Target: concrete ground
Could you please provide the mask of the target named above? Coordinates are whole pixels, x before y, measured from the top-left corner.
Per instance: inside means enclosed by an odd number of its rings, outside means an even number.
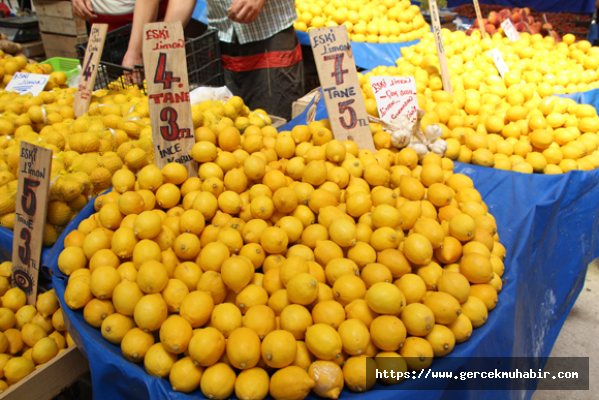
[[[551,352],[551,357],[590,357],[590,390],[586,391],[537,391],[532,395],[532,400],[555,400],[559,399],[578,400],[589,400],[599,398],[599,382],[597,378],[599,374],[599,259],[595,259],[589,266],[584,287],[570,313]]]

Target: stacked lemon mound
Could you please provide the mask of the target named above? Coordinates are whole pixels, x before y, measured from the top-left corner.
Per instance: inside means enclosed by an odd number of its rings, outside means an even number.
[[[109,188],[113,174],[124,167],[134,170],[144,166],[153,160],[153,148],[149,123],[147,98],[135,89],[118,92],[100,91],[93,97],[89,113],[75,120],[73,106],[75,89],[56,89],[51,92],[43,92],[38,96],[25,95],[21,96],[16,93],[4,93],[0,95],[0,108],[4,114],[0,118],[0,209],[0,224],[11,230],[14,225],[19,161],[21,142],[25,141],[52,150],[54,154],[51,167],[51,186],[47,222],[44,237],[44,246],[51,246],[69,221],[85,206],[90,197]]]
[[[573,100],[556,97],[551,94],[589,90],[598,87],[599,49],[584,41],[573,44],[571,35],[565,35],[564,41],[555,45],[552,37],[522,34],[522,39],[514,43],[498,35],[481,40],[479,32],[468,37],[462,32],[443,31],[443,35],[448,58],[454,96],[443,91],[433,36],[426,36],[420,44],[402,49],[403,57],[397,61],[397,67],[379,67],[364,75],[359,75],[368,113],[378,116],[374,95],[368,79],[370,75],[415,76],[419,107],[427,112],[422,122],[422,129],[431,124],[438,124],[443,130],[443,139],[447,140],[448,148],[446,156],[457,161],[527,173],[544,173],[551,174],[566,173],[572,170],[591,170],[599,167],[599,120],[595,108],[589,105],[578,105]],[[510,70],[503,80],[499,75],[489,51],[495,48],[500,50]],[[387,148],[391,146],[390,138],[381,133],[378,145]]]
[[[296,7],[298,18],[294,25],[295,29],[299,31],[306,31],[313,28],[332,27],[345,24],[351,41],[375,43],[392,43],[410,41],[419,39],[430,31],[430,27],[425,21],[418,6],[412,5],[409,0],[355,0],[351,1],[331,0],[296,0]]]
[[[52,246],[64,228],[86,204],[88,200],[111,187],[113,176],[118,172],[127,176],[154,162],[154,151],[149,114],[148,97],[143,95],[136,87],[116,91],[100,90],[93,95],[88,114],[75,119],[73,107],[75,89],[56,89],[50,92],[44,91],[38,96],[22,95],[12,92],[0,93],[0,110],[4,113],[0,118],[0,225],[12,230],[14,226],[19,162],[21,142],[25,141],[52,150],[54,154],[51,167],[51,186],[46,226],[44,236],[44,246]],[[272,122],[264,110],[249,111],[240,97],[232,97],[226,103],[207,101],[191,108],[197,140],[213,137],[226,127],[236,126],[243,131],[249,126],[264,127]]]
[[[26,305],[26,294],[18,288],[10,288],[10,281],[12,273],[12,262],[0,263],[0,292],[2,296],[2,306],[0,310],[0,379],[0,393],[4,392],[8,387],[16,383],[57,356],[74,343],[67,331],[59,301],[54,290],[39,294],[35,305]]]
[[[502,285],[505,249],[499,242],[495,221],[469,177],[453,173],[453,161],[430,154],[419,162],[415,150],[359,150],[354,142],[333,140],[327,119],[279,133],[273,127],[247,127],[243,136],[232,126],[197,142],[190,155],[200,163],[198,178],[190,178],[182,164],[168,164],[161,170],[152,164],[114,184],[114,190],[96,199],[96,212],[68,234],[57,265],[69,278],[64,300],[71,309],[82,309],[84,318],[110,343],[120,346],[127,361],[144,364],[147,374],[169,380],[175,391],[190,392],[199,387],[207,398],[226,399],[235,391],[238,398],[262,399],[270,393],[274,399],[305,398],[311,390],[322,397],[337,398],[344,386],[357,393],[369,390],[375,382],[374,368],[366,370],[368,357],[392,357],[397,371],[427,369],[435,357],[444,357],[487,321],[489,312],[495,308]],[[397,384],[401,379],[383,381]]]

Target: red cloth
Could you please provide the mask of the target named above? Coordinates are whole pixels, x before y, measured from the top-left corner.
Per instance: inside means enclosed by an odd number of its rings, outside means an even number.
[[[223,67],[228,70],[239,72],[249,71],[266,68],[275,68],[288,67],[297,63],[302,59],[301,45],[299,43],[294,50],[286,51],[278,51],[266,52],[248,56],[233,57],[224,55],[221,56]]]

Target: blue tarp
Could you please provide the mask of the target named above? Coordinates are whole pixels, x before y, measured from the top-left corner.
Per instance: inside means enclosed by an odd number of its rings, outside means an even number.
[[[401,57],[401,48],[417,44],[421,41],[419,40],[396,43],[378,43],[352,42],[352,49],[356,66],[362,68],[369,70],[381,66],[396,66],[396,60]],[[310,46],[310,40],[307,32],[296,31],[301,45]]]
[[[197,0],[196,5],[192,15],[192,19],[193,18],[207,25],[207,5],[205,0]]]
[[[593,12],[595,1],[593,0],[570,0],[566,1],[562,0],[481,0],[478,2],[493,5],[500,5],[508,7],[527,7],[534,8],[540,12],[564,12],[568,11],[573,12]],[[448,7],[455,7],[464,4],[472,4],[472,0],[447,0]]]
[[[441,371],[456,357],[528,357],[532,356],[547,357],[568,314],[583,286],[587,265],[599,255],[599,238],[593,234],[599,227],[598,210],[596,200],[599,196],[599,171],[584,172],[574,171],[564,175],[529,175],[457,163],[454,171],[470,176],[497,221],[499,235],[507,250],[505,284],[499,296],[499,305],[490,313],[488,323],[474,331],[472,338],[464,344],[457,345],[450,355],[433,363],[433,368]],[[187,399],[186,395],[173,392],[166,380],[153,378],[144,373],[143,366],[132,364],[123,358],[119,347],[110,344],[103,339],[100,332],[86,324],[80,311],[72,311],[63,303],[66,278],[57,269],[57,259],[63,248],[64,236],[94,211],[91,201],[65,231],[46,260],[46,264],[54,271],[53,282],[68,318],[71,335],[91,362],[94,397],[118,399]],[[509,392],[441,391],[456,382],[440,379],[433,382],[424,378],[406,381],[397,386],[403,392],[379,391],[358,395],[344,391],[341,398],[358,397],[362,400],[373,400],[381,398],[458,399],[529,399],[532,395],[535,382],[526,393],[514,391]],[[325,118],[324,104],[320,104],[316,119]],[[421,391],[419,387],[432,385],[438,391]],[[305,114],[292,121],[292,125],[305,122]],[[201,397],[202,393],[198,390],[193,394]]]
[[[377,43],[352,42],[352,47],[356,66],[366,69],[372,69],[378,66],[395,66],[397,58],[401,57],[400,48],[410,46],[419,43],[419,40],[406,42],[381,44]],[[198,0],[192,16],[194,19],[207,24],[207,5],[205,0]],[[301,45],[310,46],[309,35],[305,32],[296,31]]]

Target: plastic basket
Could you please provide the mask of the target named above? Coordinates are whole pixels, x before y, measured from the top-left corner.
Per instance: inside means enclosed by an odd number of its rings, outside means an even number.
[[[71,76],[78,74],[78,66],[80,65],[80,61],[76,59],[65,58],[59,57],[53,57],[39,64],[50,64],[54,71],[60,71],[65,73],[70,80]]]
[[[123,27],[110,32],[106,35],[106,39],[96,82],[95,89],[108,88],[108,84],[111,84],[111,89],[117,89],[130,87],[132,81],[138,83],[138,87],[146,94],[146,89],[141,83],[144,77],[144,66],[136,66],[133,70],[120,66],[127,50],[131,31],[131,24]],[[221,57],[217,30],[210,29],[200,37],[186,40],[185,44],[188,76],[190,90],[200,86],[210,86],[217,87],[224,86],[224,71],[222,67]],[[80,61],[84,59],[87,42],[75,45]],[[129,76],[125,80],[123,76]],[[133,74],[133,79],[129,78]]]

